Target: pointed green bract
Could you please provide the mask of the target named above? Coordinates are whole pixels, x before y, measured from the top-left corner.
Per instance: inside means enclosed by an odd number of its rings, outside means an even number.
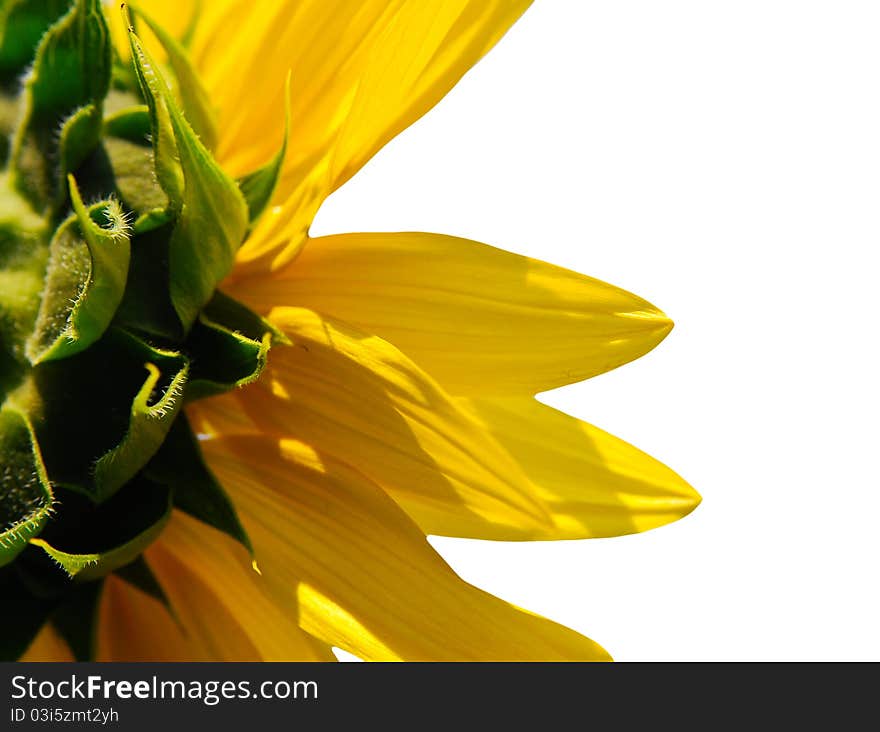
[[[212,321],[202,313],[190,334],[189,345],[195,355],[190,387],[186,398],[191,401],[217,395],[254,382],[259,378],[265,366],[272,343],[271,332],[265,332],[260,340],[254,340]]]
[[[91,104],[100,112],[102,102],[109,88],[112,60],[109,30],[101,9],[101,0],[76,0],[68,13],[50,27],[40,42],[33,67],[25,82],[26,109],[13,143],[12,162],[16,185],[40,211],[52,200],[60,185],[55,179],[53,156],[57,131],[61,123],[80,108]],[[87,117],[87,122],[95,127],[95,133],[78,132],[81,138],[97,140],[101,123],[100,113]]]
[[[76,587],[55,610],[52,614],[51,622],[71,650],[75,661],[80,662],[94,662],[97,654],[98,624],[100,612],[100,602],[103,590],[103,583],[95,582]]]
[[[179,353],[156,347],[133,335],[113,326],[102,339],[84,351],[65,359],[46,361],[33,368],[18,391],[20,400],[35,417],[35,429],[48,473],[55,484],[77,491],[97,503],[105,501],[138,473],[159,448],[182,404],[189,367],[188,359]]]
[[[151,148],[119,137],[107,137],[104,141],[104,149],[112,164],[116,186],[121,200],[138,218],[154,212],[162,215],[165,221],[169,221],[170,217],[167,213],[169,201],[163,190],[153,181],[153,152]]]
[[[118,202],[110,198],[86,209],[72,175],[68,181],[75,215],[60,227],[51,245],[45,293],[34,333],[28,343],[27,352],[32,363],[68,357],[89,347],[102,336],[110,324],[124,293],[130,258],[129,227]]]
[[[129,486],[85,519],[89,524],[86,531],[79,530],[76,536],[49,540],[41,538],[32,539],[31,544],[45,552],[71,579],[82,582],[93,581],[130,564],[160,535],[171,514],[171,494],[166,487],[142,479]]]
[[[183,403],[184,390],[189,374],[189,363],[178,354],[147,347],[135,338],[130,338],[133,348],[145,347],[145,357],[149,355],[154,360],[144,362],[148,375],[131,405],[128,430],[121,443],[97,460],[94,470],[94,498],[101,501],[112,495],[143,468],[162,445]],[[170,379],[164,387],[158,389],[163,368]]]
[[[170,299],[186,332],[193,325],[201,309],[209,302],[218,284],[231,270],[236,252],[244,239],[248,223],[247,204],[233,180],[222,170],[196,136],[171,97],[167,86],[156,74],[155,65],[133,32],[129,32],[133,57],[152,110],[164,109],[173,132],[183,179],[182,190],[172,168],[160,174],[163,166],[168,165],[161,154],[163,146],[155,147],[157,174],[175,210],[179,212],[169,247]],[[158,139],[168,138],[161,119],[156,115],[154,134]],[[164,185],[165,178],[175,180],[169,188]]]
[[[176,78],[179,98],[186,118],[206,149],[211,150],[216,146],[218,137],[216,116],[208,95],[188,56],[186,49],[148,15],[142,9],[139,4],[128,3],[130,6],[152,31],[167,54]]]
[[[50,26],[70,8],[70,0],[4,0],[0,7],[0,84],[16,83],[20,75],[33,59],[35,50],[40,40]]]
[[[151,135],[154,154],[154,169],[157,180],[173,204],[178,207],[183,198],[184,182],[183,171],[179,162],[174,130],[171,124],[169,106],[167,102],[168,89],[155,64],[141,48],[133,33],[129,33],[136,76],[143,96],[147,103],[151,125]]]
[[[35,435],[27,417],[11,408],[3,408],[0,412],[0,452],[3,462],[0,472],[0,567],[9,563],[24,549],[28,541],[42,529],[52,512],[54,500],[53,494]]]
[[[288,341],[266,321],[215,289],[229,271],[248,228],[270,202],[286,152],[287,130],[279,154],[241,183],[244,194],[209,153],[216,133],[210,102],[187,56],[186,47],[145,18],[166,50],[173,79],[168,84],[133,32],[130,36],[133,64],[127,72],[112,49],[99,0],[0,1],[0,166],[0,298],[0,594],[4,599],[4,619],[15,626],[0,633],[0,659],[16,659],[49,620],[81,661],[94,659],[97,612],[104,578],[112,573],[174,609],[143,557],[176,507],[252,549],[233,504],[202,458],[199,441],[180,410],[184,403],[241,387],[259,378],[273,343]],[[17,45],[8,28],[25,17],[42,31]],[[3,74],[18,63],[15,78]],[[34,45],[25,62],[22,47]]]
[[[64,121],[61,131],[59,145],[59,156],[60,178],[66,181],[69,174],[76,169],[99,143],[101,131],[101,111],[96,105],[90,104],[80,108]],[[65,188],[60,188],[59,193],[63,192]]]
[[[147,467],[145,473],[150,479],[169,487],[172,493],[174,507],[231,536],[252,553],[253,549],[249,538],[228,495],[212,473],[202,458],[197,439],[185,417],[181,416],[176,422],[163,446]]]
[[[173,614],[173,608],[164,590],[142,554],[132,562],[116,570],[114,575],[130,585],[159,601]]]
[[[151,133],[151,125],[150,108],[146,105],[138,105],[130,107],[126,107],[104,117],[103,130],[104,134],[113,137],[121,138],[139,144],[148,144],[148,139]]]

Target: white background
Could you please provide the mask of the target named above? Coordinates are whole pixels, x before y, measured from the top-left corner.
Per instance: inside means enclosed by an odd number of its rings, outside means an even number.
[[[880,236],[880,3],[813,1],[539,0],[489,56],[430,114],[390,144],[322,209],[312,233],[371,230],[426,230],[469,237],[585,272],[638,293],[668,312],[678,326],[650,355],[607,375],[542,396],[548,402],[631,441],[681,472],[704,496],[703,506],[679,523],[637,536],[580,542],[509,544],[446,539],[431,540],[462,576],[485,589],[584,632],[604,644],[618,660],[677,659],[880,659],[878,571],[880,518],[877,279]]]

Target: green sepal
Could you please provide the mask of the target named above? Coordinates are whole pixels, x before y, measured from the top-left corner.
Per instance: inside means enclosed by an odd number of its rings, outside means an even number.
[[[211,321],[222,324],[227,328],[242,334],[253,341],[261,341],[266,333],[271,333],[274,344],[293,345],[291,341],[284,332],[240,302],[218,290],[209,303],[205,306],[204,313]]]
[[[100,109],[92,103],[79,109],[64,121],[60,134],[59,149],[60,177],[64,179],[81,164],[98,144],[100,140],[102,126]]]
[[[0,474],[0,567],[10,563],[26,547],[28,542],[42,530],[53,511],[54,497],[34,431],[27,417],[12,408],[4,407],[0,412],[0,454],[4,460]]]
[[[132,562],[116,570],[114,575],[133,587],[161,602],[173,615],[173,608],[164,590],[146,560],[142,554]]]
[[[0,404],[8,392],[17,386],[28,366],[25,344],[33,329],[41,301],[48,251],[43,232],[44,222],[32,212],[24,200],[9,191],[0,197]],[[8,180],[0,173],[0,187]]]
[[[55,601],[39,597],[31,593],[13,565],[0,569],[0,595],[3,605],[2,613],[3,631],[0,635],[0,662],[16,662],[27,650],[57,605]]]
[[[138,105],[118,110],[112,114],[105,115],[103,126],[104,135],[120,138],[143,145],[148,143],[149,136],[151,132],[151,124],[150,111],[148,105]]]
[[[147,334],[167,343],[180,343],[183,339],[183,328],[170,301],[168,269],[168,245],[174,223],[166,219],[166,213],[155,211],[141,215],[135,222],[132,244],[132,259],[129,279],[123,301],[117,314],[116,324],[130,331]]]
[[[62,531],[65,526],[75,525],[75,535],[32,539],[30,544],[43,550],[70,578],[78,582],[89,582],[106,577],[109,573],[133,563],[149,545],[160,535],[171,515],[171,494],[169,489],[140,477],[133,481],[109,500],[96,508],[89,507],[84,510],[78,507],[72,510],[76,518],[66,515],[64,505],[59,511],[58,525]]]
[[[74,587],[51,615],[51,622],[70,649],[75,661],[80,662],[91,662],[95,660],[97,651],[98,631],[101,598],[104,587],[103,582],[91,582]]]
[[[149,111],[151,135],[150,135],[154,153],[154,170],[156,178],[173,205],[179,206],[183,198],[184,184],[184,175],[178,155],[174,129],[171,122],[167,91],[167,87],[159,72],[158,67],[146,54],[135,41],[136,37],[130,31],[129,36],[136,78]]]
[[[143,348],[147,377],[131,405],[128,431],[121,442],[97,461],[94,470],[94,498],[101,502],[111,496],[142,469],[161,447],[182,405],[185,386],[189,376],[189,364],[176,352],[163,351],[149,345],[130,335],[133,348]],[[159,399],[153,398],[163,372],[155,362],[161,359],[165,364],[170,364],[174,374],[167,386],[159,390]]]
[[[24,69],[33,61],[35,52],[40,40],[50,26],[70,8],[70,0],[5,0],[0,6],[0,84],[16,84]]]
[[[112,166],[115,186],[123,203],[139,217],[152,212],[161,212],[167,218],[168,199],[161,187],[156,184],[153,173],[153,150],[145,146],[121,137],[105,137],[103,146]]]
[[[151,30],[166,52],[177,82],[177,91],[184,115],[207,150],[215,149],[218,137],[216,115],[209,96],[191,62],[185,47],[168,33],[136,4],[130,2],[129,5]]]
[[[266,365],[269,351],[274,343],[289,343],[287,337],[270,323],[230,297],[218,291],[200,315],[187,340],[186,349],[192,363],[191,376],[186,398],[190,401],[217,395],[252,383],[258,379]]]
[[[100,0],[75,0],[69,12],[52,25],[39,43],[34,64],[25,82],[26,109],[13,142],[12,163],[16,185],[39,210],[49,203],[63,184],[56,177],[56,169],[53,161],[57,156],[57,130],[62,121],[82,107],[92,104],[100,112],[102,102],[109,88],[112,62],[111,41],[108,27],[103,14]]]
[[[50,246],[50,258],[46,278],[47,285],[34,332],[27,345],[27,354],[32,364],[69,357],[84,350],[101,338],[109,326],[124,294],[130,260],[129,226],[118,202],[113,199],[103,201],[86,208],[73,177],[69,176],[70,195],[75,215],[60,227]]]
[[[12,137],[20,115],[19,110],[21,105],[19,97],[5,92],[0,87],[0,168],[5,168],[9,155]]]
[[[48,474],[54,485],[70,488],[97,502],[105,500],[144,466],[158,449],[181,404],[189,367],[188,360],[181,354],[156,347],[114,326],[110,328],[102,339],[81,353],[64,360],[44,362],[34,367],[17,393],[25,411],[31,413]]]
[[[170,200],[172,207],[180,213],[169,244],[169,275],[171,301],[185,331],[189,330],[203,307],[211,298],[218,283],[232,269],[235,255],[246,233],[248,224],[248,207],[235,182],[224,172],[199,140],[171,97],[167,86],[158,75],[155,65],[134,33],[129,31],[132,53],[153,117],[157,175]],[[161,173],[167,166],[161,154],[167,135],[156,112],[162,109],[166,111],[176,144],[183,179],[182,188],[171,169]],[[172,185],[167,186],[167,179],[173,179]]]
[[[222,486],[212,473],[203,458],[197,439],[185,416],[181,416],[175,423],[161,449],[151,461],[144,472],[150,479],[168,486],[172,493],[174,507],[227,534],[240,543],[253,555],[253,546],[239,518],[234,505]]]
[[[265,165],[257,170],[250,173],[238,180],[238,185],[247,202],[249,213],[249,223],[251,228],[269,204],[277,185],[286,155],[289,137],[290,121],[290,73],[288,73],[285,90],[285,124],[284,135],[281,147],[277,154]]]
[[[272,334],[267,330],[258,342],[209,319],[203,312],[190,333],[187,343],[187,350],[192,361],[191,381],[187,390],[187,402],[217,395],[251,383],[257,380],[265,367],[272,342]]]

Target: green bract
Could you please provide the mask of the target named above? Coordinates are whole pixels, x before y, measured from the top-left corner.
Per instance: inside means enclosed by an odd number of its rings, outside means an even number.
[[[250,227],[270,200],[285,152],[236,183],[211,156],[217,128],[209,100],[181,42],[141,15],[167,53],[169,69],[159,66],[130,29],[131,65],[114,49],[100,0],[7,0],[0,11],[0,227],[0,585],[5,608],[0,660],[16,659],[49,619],[81,660],[94,655],[94,627],[103,579],[111,572],[164,601],[164,593],[140,555],[159,534],[176,507],[251,546],[233,505],[202,459],[198,439],[180,409],[187,402],[247,385],[260,375],[272,344],[284,340],[265,321],[217,290]]]

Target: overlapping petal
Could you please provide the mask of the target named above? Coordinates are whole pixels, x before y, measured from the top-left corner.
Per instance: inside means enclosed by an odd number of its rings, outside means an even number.
[[[394,496],[406,496],[410,507],[418,506],[419,518],[456,513],[462,527],[472,525],[474,532],[489,522],[511,527],[527,534],[540,534],[552,524],[549,516],[532,494],[532,486],[503,448],[432,379],[394,347],[382,340],[302,308],[277,308],[269,318],[287,334],[294,346],[274,348],[267,368],[260,381],[237,394],[249,418],[266,433],[298,439],[356,467]]]
[[[598,428],[555,410],[531,398],[457,399],[461,407],[471,410],[491,435],[507,450],[531,481],[533,493],[552,517],[553,525],[541,539],[578,539],[616,536],[649,530],[677,520],[694,510],[701,500],[696,491],[676,473],[644,452]],[[457,535],[455,517],[451,514],[446,524],[420,524],[427,533]],[[478,538],[501,539],[517,538],[488,525]]]
[[[73,655],[66,643],[52,625],[47,623],[35,638],[26,652],[19,660],[23,662],[70,662],[74,661]]]
[[[255,435],[205,440],[204,451],[211,467],[229,490],[252,537],[264,577],[279,599],[298,602],[301,627],[324,641],[369,660],[607,660],[607,654],[593,642],[568,629],[518,609],[463,582],[432,549],[421,532],[380,488],[345,464],[297,442]]]
[[[274,306],[299,305],[345,321],[394,344],[456,395],[529,395],[588,378],[631,361],[655,347],[671,329],[673,323],[653,305],[631,293],[575,272],[468,240],[436,234],[402,233],[394,234],[349,234],[312,239],[294,263],[271,276],[234,284],[234,293],[260,311],[267,312]]]
[[[238,176],[266,162],[279,146],[283,123],[284,85],[288,70],[292,70],[290,147],[276,199],[279,207],[265,217],[240,253],[240,268],[279,267],[297,253],[313,216],[325,197],[348,179],[387,142],[433,107],[475,62],[491,48],[528,6],[530,0],[368,0],[356,3],[339,0],[299,0],[295,2],[230,2],[201,22],[193,46],[194,59],[219,110],[222,133],[217,155],[227,170]]]
[[[124,660],[133,662],[212,661],[260,661],[259,653],[239,623],[214,593],[187,568],[163,556],[157,561],[152,562],[151,566],[174,607],[175,618],[160,601],[111,575],[105,582],[99,616],[98,661]]]
[[[219,604],[227,610],[247,636],[263,661],[336,661],[330,648],[302,631],[297,624],[297,609],[294,604],[277,604],[270,594],[265,581],[254,567],[244,548],[226,535],[183,513],[176,511],[160,539],[147,553],[151,566],[159,566],[160,579],[167,566],[182,567],[214,596],[213,605]],[[207,603],[197,609],[202,617],[210,611]]]

